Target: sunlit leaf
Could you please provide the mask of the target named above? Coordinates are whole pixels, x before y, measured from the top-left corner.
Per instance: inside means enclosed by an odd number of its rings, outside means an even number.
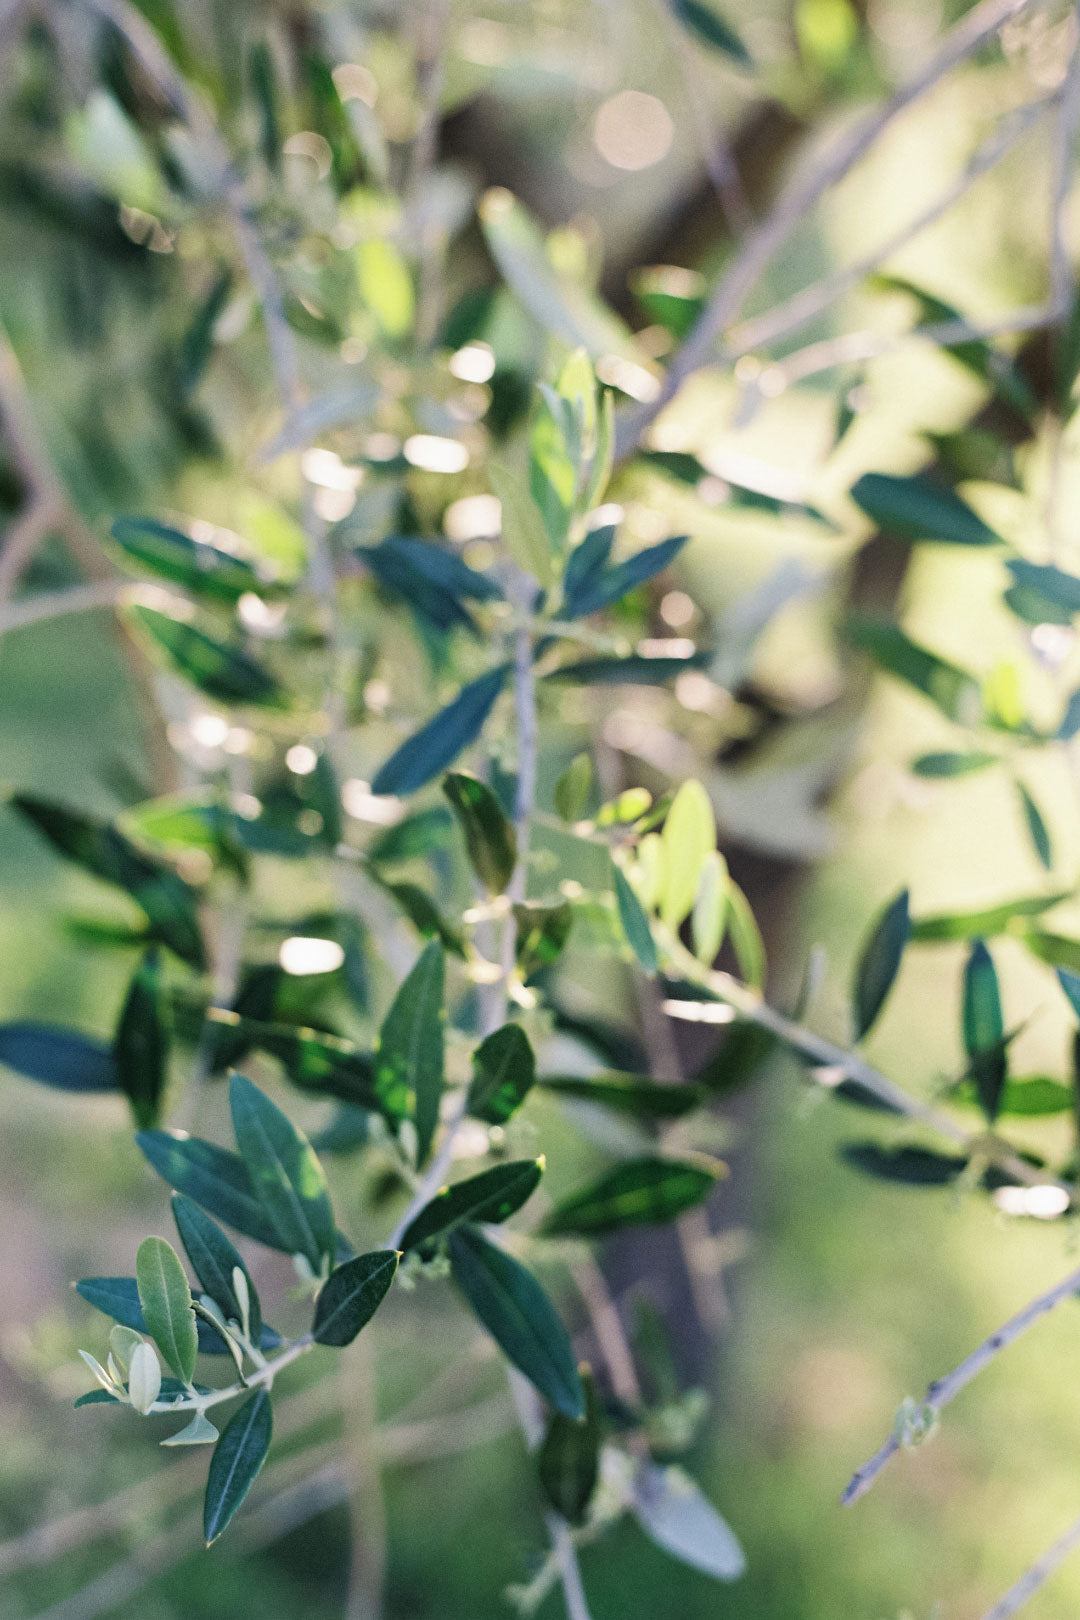
[[[136,1276],[140,1303],[147,1329],[168,1363],[183,1381],[190,1382],[194,1372],[198,1347],[195,1314],[192,1308],[190,1286],[179,1258],[166,1240],[153,1236],[145,1239],[139,1249],[136,1262]]]
[[[568,901],[549,903],[540,901],[516,903],[512,908],[516,926],[516,959],[523,978],[527,981],[538,971],[553,964],[561,954],[569,937],[574,917],[573,908]]]
[[[415,300],[411,275],[402,253],[394,243],[384,238],[370,238],[360,243],[356,250],[357,277],[361,298],[384,334],[393,339],[404,337],[412,328],[415,311]]]
[[[677,928],[692,909],[706,860],[716,847],[715,815],[708,794],[700,782],[690,779],[681,784],[671,805],[661,835],[664,849],[665,883],[659,906],[661,918],[669,928]]]
[[[517,841],[515,831],[492,789],[473,775],[451,772],[443,779],[443,790],[462,828],[470,861],[477,876],[491,894],[500,894],[506,889],[517,863]]]
[[[729,880],[726,862],[717,850],[707,856],[703,865],[691,914],[691,930],[695,954],[706,966],[711,966],[719,952],[724,936],[727,916]]]
[[[556,782],[554,792],[555,809],[560,818],[569,823],[577,822],[584,815],[593,783],[593,768],[589,754],[581,753],[576,755]]]
[[[728,889],[727,921],[729,938],[743,979],[758,990],[763,989],[766,975],[766,957],[763,937],[745,894],[738,884],[730,881]]]
[[[707,1198],[722,1170],[722,1166],[648,1157],[622,1163],[578,1194],[560,1203],[544,1222],[542,1230],[547,1235],[595,1236],[605,1234],[628,1226],[667,1222]]]
[[[530,491],[512,469],[495,462],[488,465],[487,474],[492,490],[499,500],[502,512],[502,536],[507,549],[518,565],[545,587],[550,585],[554,578],[554,554],[551,541],[540,510]]]
[[[181,530],[148,517],[121,517],[114,521],[111,532],[114,540],[126,556],[143,568],[197,594],[233,603],[246,593],[261,593],[273,584],[273,578],[251,558],[192,537]]]
[[[703,1089],[698,1084],[657,1082],[644,1076],[614,1072],[585,1077],[562,1075],[543,1075],[538,1080],[538,1085],[556,1097],[602,1107],[644,1119],[672,1119],[681,1117],[701,1105],[704,1099]]]
[[[411,1117],[417,1128],[417,1164],[425,1163],[438,1122],[443,1083],[445,1013],[443,1007],[445,966],[442,946],[435,940],[429,942],[400,986],[381,1027],[374,1058],[376,1091],[382,1107],[394,1118]]]
[[[467,1096],[466,1108],[470,1115],[496,1125],[503,1125],[518,1108],[534,1083],[536,1075],[536,1061],[529,1039],[520,1025],[509,1023],[489,1034],[473,1053],[473,1076]]]
[[[950,913],[912,919],[910,937],[914,942],[923,943],[994,936],[1009,930],[1013,922],[1039,916],[1070,898],[1069,893],[1060,892],[1043,896],[1022,896],[979,911]]]
[[[210,697],[225,703],[249,704],[279,708],[283,706],[284,695],[275,677],[241,647],[220,642],[194,625],[148,607],[136,605],[130,611],[136,621],[164,651],[178,672],[190,680]]]
[[[277,1241],[274,1246],[304,1256],[317,1276],[326,1259],[335,1255],[336,1237],[330,1200],[324,1172],[307,1139],[279,1108],[254,1084],[241,1075],[233,1075],[230,1084],[230,1109],[238,1147],[253,1189]]]

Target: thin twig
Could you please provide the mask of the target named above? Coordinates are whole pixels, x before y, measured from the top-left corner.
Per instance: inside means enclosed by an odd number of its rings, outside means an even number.
[[[1080,1520],[1077,1520],[1040,1558],[1035,1561],[1008,1592],[983,1616],[983,1620],[1006,1620],[1020,1610],[1034,1593],[1045,1584],[1072,1552],[1080,1545]]]
[[[658,18],[667,35],[671,52],[675,58],[697,134],[703,163],[731,235],[739,237],[752,226],[753,218],[739,171],[732,144],[721,121],[713,116],[687,31],[677,20],[668,0],[655,0]]]
[[[985,1340],[952,1371],[929,1385],[921,1403],[927,1420],[934,1418],[980,1373],[1005,1349],[1044,1316],[1065,1300],[1075,1295],[1080,1287],[1080,1268],[1056,1285],[1037,1297]],[[855,1471],[841,1498],[844,1505],[853,1503],[870,1489],[877,1477],[903,1444],[903,1435],[894,1431],[873,1456]]]
[[[779,340],[814,318],[932,225],[1011,150],[1043,116],[1063,99],[1060,89],[1009,114],[976,150],[957,179],[916,217],[859,260],[808,286],[788,299],[732,329],[724,345],[724,358],[734,359]]]
[[[657,416],[690,376],[710,361],[717,342],[780,249],[829,189],[846,176],[858,163],[896,117],[915,102],[1033,0],[981,0],[946,37],[933,57],[883,104],[870,110],[834,142],[832,149],[796,177],[769,216],[751,232],[707,302],[703,312],[671,362],[657,398],[621,417],[616,428],[616,457],[621,460],[634,449]]]

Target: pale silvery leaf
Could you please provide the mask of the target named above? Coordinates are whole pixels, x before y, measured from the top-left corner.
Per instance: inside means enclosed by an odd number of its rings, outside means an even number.
[[[148,1342],[143,1341],[133,1350],[129,1371],[128,1393],[133,1407],[143,1415],[148,1414],[158,1397],[161,1385],[161,1368],[156,1352]]]
[[[161,1441],[162,1446],[181,1446],[214,1443],[219,1437],[219,1432],[211,1421],[202,1413],[196,1413],[184,1428]]]
[[[134,1329],[118,1323],[114,1325],[110,1332],[109,1338],[110,1352],[125,1373],[129,1367],[132,1354],[138,1345],[144,1342],[143,1336]]]
[[[122,1393],[112,1379],[107,1371],[90,1353],[80,1349],[78,1353],[88,1367],[99,1384],[109,1393],[115,1395]]]
[[[652,1540],[683,1562],[720,1580],[733,1581],[745,1574],[745,1556],[732,1530],[682,1468],[645,1464],[636,1473],[631,1508],[641,1527]]]

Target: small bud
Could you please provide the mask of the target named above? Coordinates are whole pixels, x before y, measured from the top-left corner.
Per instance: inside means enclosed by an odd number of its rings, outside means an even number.
[[[132,1406],[143,1415],[147,1415],[157,1399],[161,1389],[161,1370],[157,1355],[152,1346],[143,1340],[135,1349],[132,1355],[129,1373],[128,1393]]]

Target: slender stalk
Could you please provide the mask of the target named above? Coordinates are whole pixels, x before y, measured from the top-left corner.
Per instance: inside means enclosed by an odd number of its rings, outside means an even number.
[[[929,1385],[921,1403],[928,1417],[935,1417],[980,1373],[1004,1350],[1039,1320],[1080,1289],[1080,1267],[1053,1287],[1038,1296],[986,1339],[952,1371]],[[880,1473],[903,1444],[903,1437],[894,1431],[871,1458],[855,1471],[841,1498],[843,1505],[851,1505],[869,1490]]]
[[[791,183],[768,218],[750,233],[714,290],[696,324],[673,357],[658,396],[634,412],[627,412],[617,424],[616,459],[621,459],[633,451],[655,419],[690,376],[708,363],[723,332],[737,316],[746,298],[799,224],[806,218],[828,190],[851,171],[895,119],[1034,0],[980,0],[948,34],[933,57],[883,104],[870,110],[834,142],[832,149]]]
[[[983,1616],[983,1620],[1007,1620],[1024,1606],[1030,1597],[1046,1583],[1068,1557],[1080,1544],[1080,1520],[1077,1520],[1039,1559],[1035,1561],[1008,1592]]]

